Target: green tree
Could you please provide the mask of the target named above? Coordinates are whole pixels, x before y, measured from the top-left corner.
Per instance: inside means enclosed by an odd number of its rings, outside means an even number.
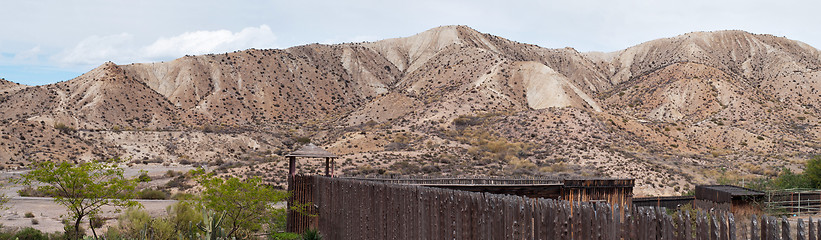
[[[812,184],[806,176],[805,174],[797,174],[793,173],[790,169],[784,168],[777,178],[773,182],[777,190],[778,189],[782,189],[805,188],[811,188]]]
[[[100,212],[101,207],[108,205],[118,207],[131,207],[140,205],[134,199],[136,183],[135,179],[128,179],[123,176],[123,169],[118,167],[115,161],[107,162],[92,161],[77,164],[46,162],[36,164],[34,169],[22,175],[18,182],[31,186],[36,186],[37,190],[54,197],[55,202],[68,208],[71,217],[74,223],[74,229],[76,233],[80,233],[80,223],[85,217],[96,215]],[[96,233],[92,226],[92,231],[96,239]],[[72,238],[78,238],[81,236],[68,236]]]
[[[821,188],[821,155],[817,155],[812,158],[805,163],[805,167],[804,174],[810,183],[814,188]]]
[[[284,214],[284,210],[274,206],[275,203],[285,200],[288,195],[286,192],[276,190],[269,186],[263,184],[261,178],[255,177],[243,180],[233,177],[227,179],[223,179],[209,175],[204,175],[200,177],[200,182],[204,189],[201,195],[200,204],[205,208],[215,212],[224,212],[226,215],[223,223],[228,231],[227,238],[236,237],[240,234],[246,234],[261,230],[262,225],[276,218],[277,215]]]

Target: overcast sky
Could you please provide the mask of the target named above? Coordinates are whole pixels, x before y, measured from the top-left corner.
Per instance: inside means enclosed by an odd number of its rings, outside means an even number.
[[[573,47],[580,51],[615,51],[654,39],[679,35],[687,32],[738,29],[754,33],[766,33],[801,41],[816,47],[821,46],[821,5],[815,1],[765,1],[747,0],[739,1],[701,0],[679,1],[606,0],[598,1],[573,0],[549,1],[477,0],[473,1],[417,0],[410,1],[358,0],[301,1],[297,0],[278,1],[156,0],[123,1],[107,0],[25,0],[0,0],[0,78],[31,85],[39,85],[68,80],[108,61],[120,64],[171,60],[189,54],[219,53],[252,48],[285,48],[302,44],[356,42],[408,36],[442,25],[466,25],[480,31],[513,40],[549,48]]]

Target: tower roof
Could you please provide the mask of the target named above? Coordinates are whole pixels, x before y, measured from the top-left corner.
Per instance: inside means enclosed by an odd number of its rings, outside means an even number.
[[[285,156],[288,157],[299,157],[320,158],[337,158],[338,156],[327,151],[322,148],[317,146],[312,143],[308,143],[308,144],[297,150]]]

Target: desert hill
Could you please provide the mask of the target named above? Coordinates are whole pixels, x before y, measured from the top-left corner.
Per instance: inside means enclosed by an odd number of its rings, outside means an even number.
[[[0,92],[4,92],[4,94],[8,93],[8,92],[23,88],[28,87],[28,86],[17,83],[12,82],[7,80],[3,78],[0,78]]]
[[[612,53],[581,53],[572,48],[552,49],[512,41],[463,26],[442,26],[408,37],[371,42],[328,45],[313,44],[283,49],[259,49],[186,57],[167,62],[118,65],[109,62],[75,79],[43,86],[22,86],[0,79],[0,133],[0,166],[16,169],[36,160],[82,160],[120,156],[133,162],[190,163],[209,164],[230,175],[260,175],[275,183],[282,183],[286,166],[282,156],[308,139],[343,156],[339,164],[344,175],[385,174],[462,176],[559,175],[609,176],[638,178],[637,195],[681,193],[693,188],[691,184],[778,174],[782,167],[797,168],[809,155],[821,153],[820,109],[821,53],[809,45],[784,38],[737,31],[699,32],[655,40]],[[318,162],[303,160],[302,172],[319,172]]]

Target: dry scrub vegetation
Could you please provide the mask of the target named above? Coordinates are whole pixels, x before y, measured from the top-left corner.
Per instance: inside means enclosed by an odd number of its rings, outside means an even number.
[[[694,184],[715,183],[720,178],[775,177],[784,167],[799,172],[809,155],[821,153],[821,94],[821,58],[818,50],[791,39],[736,31],[700,32],[651,41],[614,53],[582,53],[570,48],[552,49],[516,42],[461,26],[443,26],[409,37],[372,42],[329,45],[314,44],[282,49],[258,49],[185,57],[168,62],[121,65],[107,63],[73,80],[41,86],[25,86],[0,80],[0,169],[18,169],[43,160],[81,161],[116,157],[129,158],[136,164],[148,163],[204,165],[228,176],[257,176],[282,187],[287,165],[282,156],[310,141],[342,156],[337,161],[338,173],[349,175],[497,176],[573,176],[637,178],[636,195],[665,195],[686,193]],[[322,161],[307,159],[299,161],[300,173],[322,173]]]

